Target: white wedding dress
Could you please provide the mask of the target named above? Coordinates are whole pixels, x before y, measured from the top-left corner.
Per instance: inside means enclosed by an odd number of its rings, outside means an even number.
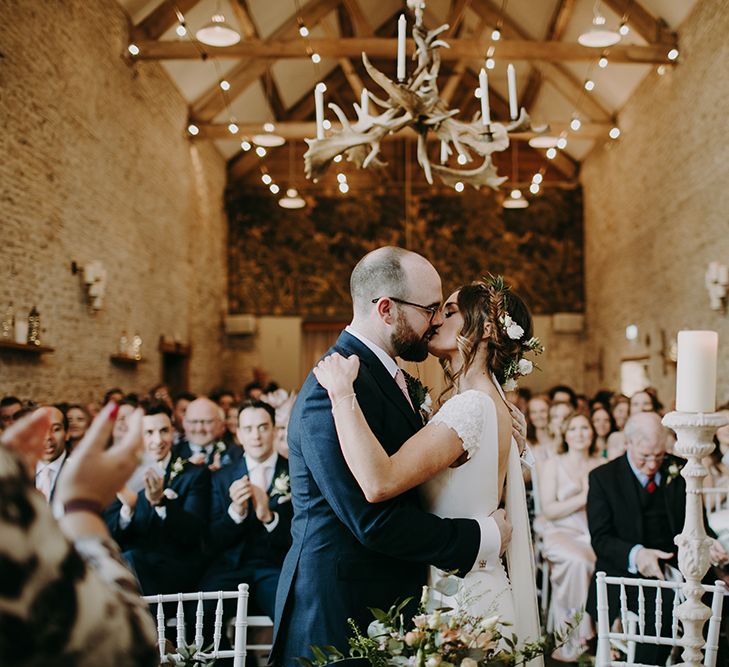
[[[501,621],[512,624],[505,629],[506,635],[516,634],[520,644],[538,639],[541,634],[539,619],[533,556],[525,490],[518,448],[512,437],[505,488],[505,511],[513,526],[512,540],[506,552],[508,574],[500,558],[496,557],[486,560],[485,567],[472,570],[463,579],[458,593],[453,597],[434,595],[439,606],[447,606],[457,609],[464,606],[469,613],[488,616],[498,614]],[[450,398],[433,417],[430,423],[444,423],[458,434],[469,457],[468,461],[456,468],[447,468],[419,487],[426,510],[443,518],[483,518],[497,509],[499,504],[498,447],[498,423],[495,403],[488,394],[473,389]],[[447,574],[431,566],[429,580],[431,586]],[[529,662],[530,667],[543,664],[540,658]]]

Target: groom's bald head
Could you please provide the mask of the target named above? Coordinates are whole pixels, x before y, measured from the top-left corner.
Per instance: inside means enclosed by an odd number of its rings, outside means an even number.
[[[408,299],[411,283],[420,271],[431,272],[437,276],[435,269],[426,259],[417,253],[393,246],[385,246],[370,252],[358,262],[351,275],[350,288],[355,315],[363,315],[369,312],[373,307],[372,301],[380,297],[392,297],[402,299]]]

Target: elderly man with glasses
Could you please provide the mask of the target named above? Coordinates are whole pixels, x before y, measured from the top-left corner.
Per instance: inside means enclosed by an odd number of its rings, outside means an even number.
[[[665,579],[666,566],[677,567],[677,549],[673,538],[681,533],[684,524],[686,491],[685,482],[679,472],[685,461],[667,454],[666,447],[668,432],[662,425],[660,416],[654,412],[642,412],[631,416],[624,429],[628,449],[622,456],[592,471],[589,478],[587,512],[592,545],[597,557],[595,572],[603,571],[612,576]],[[649,664],[664,664],[671,647],[638,644],[635,662]],[[620,607],[617,587],[609,587],[610,616],[617,617]],[[727,562],[727,554],[715,539],[711,549],[712,562],[719,563]],[[596,591],[594,580],[587,603],[587,611],[596,620]],[[668,633],[671,628],[671,604],[663,604],[663,628]],[[647,614],[654,614],[654,590],[645,589]],[[637,612],[639,602],[628,595],[628,606]],[[707,534],[714,536],[707,524]]]

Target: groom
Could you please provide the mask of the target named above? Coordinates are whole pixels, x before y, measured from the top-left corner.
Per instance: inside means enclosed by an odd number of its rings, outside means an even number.
[[[277,593],[272,663],[288,667],[296,664],[296,657],[311,657],[311,646],[333,645],[346,654],[350,617],[364,630],[372,619],[367,607],[387,609],[397,600],[412,596],[418,599],[430,564],[463,576],[475,566],[484,567],[487,560],[497,559],[510,538],[510,527],[502,511],[477,519],[442,519],[421,510],[416,488],[386,502],[369,504],[342,457],[327,393],[309,373],[288,423],[289,461],[294,512],[291,529],[294,542],[284,562]],[[374,434],[388,453],[392,454],[423,425],[415,407],[411,405],[402,373],[393,359],[421,361],[427,357],[428,340],[443,322],[441,281],[434,267],[418,254],[394,247],[382,247],[366,255],[353,270],[350,283],[354,312],[353,320],[327,354],[335,351],[346,357],[356,353],[360,359],[360,370],[354,388],[360,406]]]

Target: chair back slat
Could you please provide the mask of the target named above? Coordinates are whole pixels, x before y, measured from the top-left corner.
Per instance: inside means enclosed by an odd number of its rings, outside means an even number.
[[[596,574],[597,582],[597,618],[598,640],[596,667],[643,667],[634,661],[636,644],[649,644],[665,646],[681,646],[681,629],[677,615],[677,608],[685,598],[682,591],[683,583],[620,577],[609,577],[603,571]],[[715,667],[716,663],[723,601],[728,592],[722,581],[710,586],[703,586],[705,592],[712,594],[711,614],[704,651],[703,667]],[[608,585],[619,586],[621,631],[610,631]],[[661,636],[663,608],[669,603],[665,596],[672,593],[672,619],[670,636]],[[627,661],[611,661],[611,641],[617,646],[627,646]],[[645,589],[655,589],[654,623],[649,623],[650,605],[646,605]],[[627,607],[628,589],[636,589],[638,611],[637,615]],[[646,627],[655,627],[655,634],[646,634]]]
[[[196,601],[195,620],[195,635],[194,644],[197,650],[194,659],[203,660],[233,658],[233,667],[244,667],[248,649],[247,642],[247,629],[249,625],[260,627],[272,626],[272,622],[266,617],[252,617],[250,623],[247,614],[249,593],[247,584],[240,584],[237,591],[200,592],[145,596],[145,601],[151,605],[157,604],[156,612],[158,643],[161,664],[169,663],[170,659],[166,654],[167,643],[165,634],[166,626],[164,603],[176,603],[176,615],[172,621],[176,626],[176,639],[178,650],[172,659],[180,657],[179,649],[186,645],[185,634],[185,602]],[[233,649],[220,650],[223,629],[223,600],[236,599],[236,614],[234,624]],[[213,644],[211,651],[203,651],[204,604],[205,600],[216,601],[214,613]],[[249,648],[264,650],[271,647],[261,644]]]

